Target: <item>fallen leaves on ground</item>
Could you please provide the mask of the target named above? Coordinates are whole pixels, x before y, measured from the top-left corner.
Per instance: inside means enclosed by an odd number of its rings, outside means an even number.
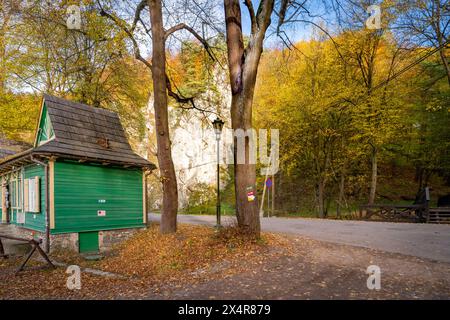
[[[69,290],[66,285],[69,274],[66,274],[66,268],[46,269],[38,268],[42,263],[34,261],[27,265],[25,271],[15,274],[17,268],[23,260],[23,257],[16,257],[5,260],[0,260],[0,299],[103,299],[115,299],[132,295],[139,298],[139,294],[147,294],[146,285],[137,281],[132,281],[120,279],[107,278],[86,273],[81,273],[81,281],[82,285],[81,290]]]
[[[257,258],[275,248],[287,247],[289,242],[281,236],[270,234],[263,234],[260,239],[256,239],[249,235],[241,232],[237,227],[228,227],[217,231],[209,227],[185,225],[180,225],[176,234],[160,235],[157,224],[121,244],[116,248],[115,255],[101,261],[95,266],[106,271],[144,278],[149,281],[184,280],[195,271],[200,274],[204,271],[213,271],[220,268],[220,264],[225,265],[231,265],[238,261],[242,262]]]
[[[82,272],[82,290],[69,291],[66,287],[67,275],[64,267],[53,270],[28,270],[14,277],[14,272],[20,263],[19,259],[0,260],[0,299],[207,299],[449,299],[450,280],[449,276],[450,264],[364,248],[318,241],[303,237],[291,237],[264,233],[261,239],[255,239],[232,227],[216,232],[209,227],[181,225],[176,234],[160,235],[157,225],[141,232],[119,245],[101,261],[86,261],[78,255],[57,253],[58,260],[63,258],[66,263],[104,270],[125,276],[121,278],[112,278]],[[366,268],[374,263],[382,269],[381,290],[368,290]],[[33,261],[32,268],[43,263]]]
[[[68,276],[65,266],[53,270],[35,269],[39,262],[31,261],[30,268],[16,276],[14,272],[20,264],[23,258],[14,258],[0,260],[0,299],[106,299],[129,298],[144,298],[159,292],[164,292],[164,287],[169,285],[180,288],[183,284],[205,281],[215,276],[227,277],[240,271],[252,261],[258,262],[265,256],[278,253],[284,247],[289,247],[289,241],[282,236],[264,233],[260,239],[256,239],[234,227],[224,228],[218,231],[209,227],[186,225],[180,225],[176,234],[163,235],[159,234],[159,226],[155,224],[140,232],[117,246],[100,261],[87,261],[79,254],[59,250],[51,254],[51,259],[71,265],[77,265],[83,268],[92,268],[126,276],[122,278],[105,277],[82,271],[82,290],[68,290],[66,284]]]

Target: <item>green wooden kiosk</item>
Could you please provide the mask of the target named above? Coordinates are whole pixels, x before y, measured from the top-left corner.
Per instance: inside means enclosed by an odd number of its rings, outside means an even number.
[[[155,165],[134,153],[127,139],[117,114],[111,111],[65,100],[48,95],[44,95],[33,148],[0,159],[0,168],[2,223],[11,225],[17,233],[42,239],[47,250],[56,246],[68,247],[81,252],[93,252],[105,249],[147,224],[145,176],[155,169]]]

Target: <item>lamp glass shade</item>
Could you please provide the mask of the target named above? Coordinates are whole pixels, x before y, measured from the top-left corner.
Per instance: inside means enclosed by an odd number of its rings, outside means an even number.
[[[221,119],[217,118],[213,121],[213,124],[212,122],[216,135],[220,135],[222,131],[224,123]]]

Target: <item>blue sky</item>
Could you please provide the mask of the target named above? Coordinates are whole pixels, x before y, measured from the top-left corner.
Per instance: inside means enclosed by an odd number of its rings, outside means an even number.
[[[314,28],[311,24],[298,23],[292,24],[283,28],[290,40],[295,43],[301,40],[306,40],[310,38],[315,27]],[[324,2],[321,0],[310,0],[307,4],[311,12],[317,13],[319,14],[329,21],[333,18],[328,14],[326,12],[323,6]],[[247,9],[245,5],[241,2],[243,32],[247,35],[251,34],[250,33],[250,17]],[[274,31],[270,29],[267,33],[268,37],[265,44],[266,47],[270,47],[279,45],[283,42],[275,35],[269,36]],[[260,1],[258,0],[254,0],[253,3],[256,12],[259,5]],[[276,16],[272,20],[272,28],[276,27]],[[324,20],[320,18],[307,18],[309,19],[313,19],[316,23]]]

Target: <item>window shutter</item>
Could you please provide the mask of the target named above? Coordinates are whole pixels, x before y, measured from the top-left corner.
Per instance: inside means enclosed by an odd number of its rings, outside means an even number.
[[[37,212],[36,213],[40,212],[40,179],[38,176],[34,178],[34,208],[33,212]]]
[[[29,200],[29,185],[30,179],[24,179],[24,210],[25,212],[29,212],[30,211]]]

